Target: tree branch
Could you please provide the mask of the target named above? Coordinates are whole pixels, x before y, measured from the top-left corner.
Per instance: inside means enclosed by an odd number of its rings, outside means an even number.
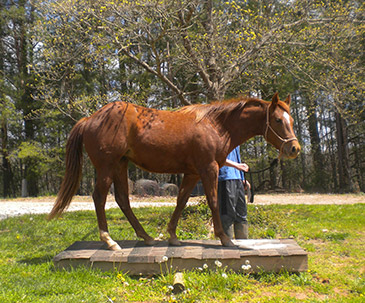
[[[191,105],[190,101],[185,98],[185,96],[184,92],[179,89],[173,82],[164,75],[163,75],[160,70],[158,66],[156,71],[155,69],[154,69],[149,65],[145,62],[141,60],[125,48],[122,48],[121,51],[127,56],[133,60],[149,72],[156,76],[162,81],[168,85],[177,95],[178,99],[181,101],[182,105]]]

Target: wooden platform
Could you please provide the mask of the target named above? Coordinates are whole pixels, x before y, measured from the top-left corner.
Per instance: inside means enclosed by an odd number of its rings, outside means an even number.
[[[263,239],[256,240],[232,240],[238,247],[222,247],[219,240],[190,240],[182,241],[181,247],[169,246],[166,241],[159,241],[153,246],[146,246],[143,242],[131,240],[117,241],[122,248],[122,251],[109,251],[104,242],[88,241],[80,241],[73,244],[54,258],[54,263],[57,268],[67,269],[81,265],[94,268],[98,268],[104,271],[115,270],[126,272],[132,275],[146,275],[159,274],[172,266],[174,271],[190,270],[203,267],[206,263],[211,269],[216,267],[215,260],[221,262],[222,266],[237,272],[244,272],[242,266],[248,260],[251,267],[250,272],[267,271],[279,271],[283,269],[292,272],[298,272],[307,270],[307,254],[294,240],[288,239],[279,240]],[[163,261],[167,257],[168,261]]]

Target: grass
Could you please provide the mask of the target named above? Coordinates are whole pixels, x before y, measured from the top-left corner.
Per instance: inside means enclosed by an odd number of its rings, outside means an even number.
[[[217,266],[213,268],[201,268],[185,273],[186,291],[178,295],[174,295],[171,290],[174,272],[152,277],[132,277],[120,272],[104,272],[82,268],[76,268],[70,271],[56,270],[53,265],[52,258],[77,240],[99,240],[94,212],[86,211],[67,213],[60,219],[47,222],[44,215],[28,215],[0,221],[0,302],[7,302],[365,302],[365,203],[353,205],[281,205],[249,206],[250,238],[293,238],[309,252],[309,270],[300,274],[263,272],[258,274],[236,274]],[[211,237],[209,221],[210,212],[204,203],[186,208],[180,221],[178,234],[181,239],[202,239]],[[148,232],[154,237],[165,234],[168,220],[173,210],[171,207],[135,209],[136,215]],[[119,210],[114,209],[107,212],[111,234],[116,239],[135,239],[134,231]]]

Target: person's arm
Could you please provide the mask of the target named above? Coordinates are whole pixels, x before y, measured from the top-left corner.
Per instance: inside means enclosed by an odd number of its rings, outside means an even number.
[[[245,163],[238,163],[228,159],[226,159],[225,166],[229,166],[237,169],[241,171],[248,172],[249,168],[249,166]]]

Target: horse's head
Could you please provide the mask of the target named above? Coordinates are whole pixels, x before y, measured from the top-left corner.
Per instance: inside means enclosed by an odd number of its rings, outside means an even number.
[[[293,119],[290,114],[290,97],[289,95],[285,101],[280,101],[277,92],[272,99],[272,103],[267,107],[266,116],[266,124],[264,134],[265,139],[274,146],[280,151],[280,155],[292,159],[297,157],[299,153],[301,148],[299,143],[294,133],[293,128]]]

